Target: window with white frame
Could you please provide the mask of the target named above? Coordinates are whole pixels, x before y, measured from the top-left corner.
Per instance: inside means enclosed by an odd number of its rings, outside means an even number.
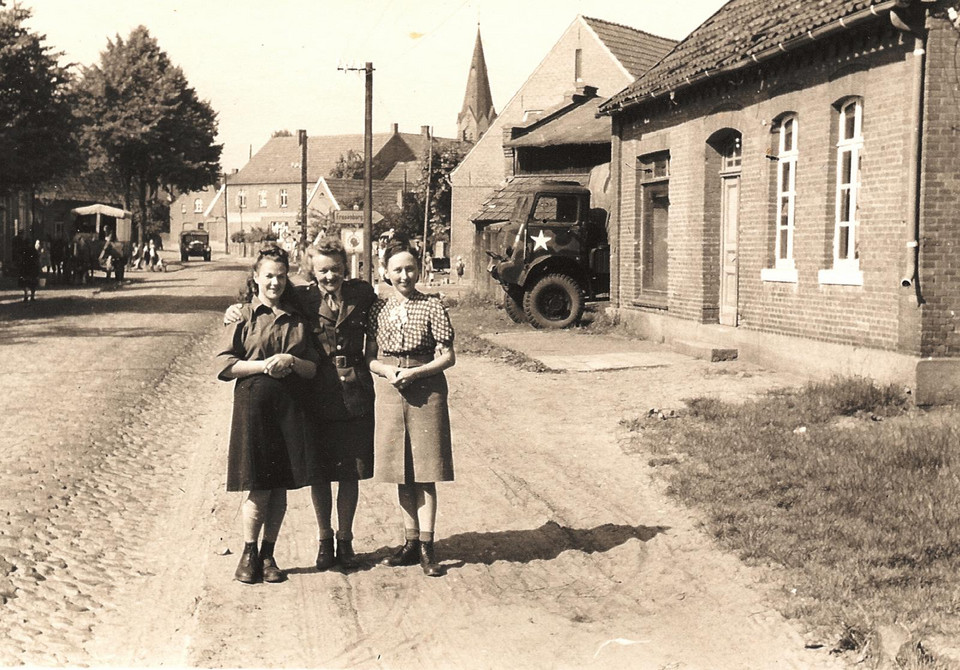
[[[260,190],[258,194],[258,204],[260,208],[267,208],[267,194],[266,190]]]
[[[183,202],[181,202],[181,212],[182,214],[186,214],[187,210],[187,205],[185,201]]]
[[[202,213],[203,209],[203,204],[201,198],[196,198],[194,201],[194,213]]]
[[[239,190],[237,196],[237,204],[240,209],[246,208],[247,204],[247,199],[246,194],[244,190]]]
[[[288,207],[288,193],[286,189],[280,189],[279,195],[280,201],[280,208],[284,208]]]
[[[779,147],[777,157],[777,226],[775,268],[780,269],[791,269],[795,268],[793,249],[795,222],[796,176],[798,157],[798,118],[791,114],[782,120],[779,131]]]
[[[835,268],[859,269],[858,236],[859,211],[860,207],[861,155],[863,146],[862,125],[862,102],[858,99],[846,103],[841,108],[839,114],[839,135],[836,164],[837,176],[836,199],[836,211],[833,260]]]

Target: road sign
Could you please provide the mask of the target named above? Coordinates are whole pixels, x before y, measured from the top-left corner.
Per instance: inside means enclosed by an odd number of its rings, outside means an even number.
[[[341,228],[342,241],[345,251],[349,254],[358,254],[362,253],[363,245],[363,229]]]
[[[339,210],[334,212],[334,222],[344,225],[362,226],[364,222],[364,212],[359,210]]]
[[[334,221],[339,224],[344,225],[361,227],[364,223],[364,212],[361,210],[334,210]],[[377,223],[385,217],[375,210],[372,213],[372,223]]]

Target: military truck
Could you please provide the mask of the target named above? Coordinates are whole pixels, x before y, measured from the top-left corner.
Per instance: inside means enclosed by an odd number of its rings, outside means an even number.
[[[485,230],[487,253],[491,259],[488,270],[504,289],[503,306],[510,318],[519,323],[528,323],[537,328],[564,328],[578,323],[584,311],[585,301],[609,299],[610,271],[606,209],[591,208],[591,192],[577,182],[542,180],[535,180],[520,186],[511,218],[507,221],[490,225]]]

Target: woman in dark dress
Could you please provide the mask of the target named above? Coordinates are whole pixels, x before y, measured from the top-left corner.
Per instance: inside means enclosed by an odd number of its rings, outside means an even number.
[[[18,284],[23,291],[23,303],[34,300],[36,291],[39,284],[40,266],[39,252],[33,240],[28,235],[19,249],[18,266]]]
[[[274,557],[274,548],[286,510],[287,490],[311,485],[321,480],[323,467],[308,403],[312,388],[304,381],[315,376],[319,355],[313,344],[308,323],[291,307],[287,280],[289,264],[286,252],[273,245],[260,251],[252,272],[257,294],[240,311],[240,318],[225,330],[226,343],[218,357],[220,380],[236,379],[228,461],[227,490],[248,492],[241,509],[245,547],[234,578],[245,583],[284,581],[285,575],[278,567]],[[262,529],[264,538],[258,551],[257,543]]]

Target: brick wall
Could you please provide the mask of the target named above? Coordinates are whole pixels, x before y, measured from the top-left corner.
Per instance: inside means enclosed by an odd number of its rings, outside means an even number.
[[[907,149],[912,126],[908,89],[914,68],[913,41],[887,26],[844,33],[837,39],[676,95],[676,99],[628,111],[618,119],[620,208],[618,229],[619,270],[618,305],[628,310],[666,310],[671,316],[715,324],[719,291],[719,161],[709,139],[733,130],[742,134],[739,222],[739,326],[743,328],[845,344],[918,353],[919,312],[908,303],[912,290],[899,286],[906,267],[905,243],[913,236],[907,228]],[[822,282],[820,271],[832,267],[836,188],[837,103],[853,95],[863,99],[863,139],[859,248],[862,285],[839,285]],[[636,156],[669,149],[671,162],[668,249],[668,294],[666,306],[646,305],[641,290],[641,241],[637,194]],[[789,111],[799,120],[794,249],[797,278],[794,282],[761,281],[761,271],[774,266],[777,162],[766,156],[777,153],[774,121]],[[926,154],[928,206],[925,210],[924,271],[935,270],[936,282],[942,282],[940,264],[950,263],[952,295],[959,295],[956,254],[949,254],[942,235],[931,236],[935,226],[946,227],[954,208],[942,205],[948,191],[955,202],[960,137],[951,132],[941,151]],[[939,302],[937,316],[926,307],[924,329],[951,329]],[[952,61],[956,36],[936,33],[942,53],[936,61]],[[943,135],[951,123],[960,126],[955,99],[949,112],[941,110]],[[943,87],[953,74],[942,65],[928,73],[932,79],[939,71]],[[929,179],[933,170],[949,172],[951,178]],[[946,301],[946,292],[937,292],[927,298]]]
[[[946,20],[931,19],[928,23],[927,55],[921,197],[920,287],[925,303],[922,308],[921,353],[925,356],[960,356],[960,220],[960,108],[957,60],[958,34]]]
[[[562,103],[566,94],[574,90],[574,56],[576,48],[582,49],[583,83],[597,87],[600,96],[611,96],[629,84],[633,80],[581,20],[577,18],[500,113],[496,120],[452,175],[451,256],[461,255],[466,259],[476,258],[476,228],[469,218],[492,192],[509,175],[503,149],[503,129],[522,123],[525,111],[544,110]],[[480,260],[468,264],[464,275],[470,279],[477,279],[476,270],[485,271],[486,264]],[[497,77],[497,72],[490,72],[491,77]]]

